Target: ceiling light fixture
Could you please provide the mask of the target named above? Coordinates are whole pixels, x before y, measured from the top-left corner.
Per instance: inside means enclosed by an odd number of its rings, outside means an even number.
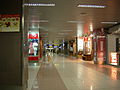
[[[55,6],[55,4],[52,4],[48,3],[50,4],[40,3],[25,3],[24,6],[42,6],[40,7],[45,6],[43,7],[50,6]]]
[[[105,8],[107,6],[101,5],[78,5],[77,7],[90,8]]]
[[[39,22],[42,23],[46,22],[50,22],[47,20],[34,20],[29,22],[37,22],[35,23]]]
[[[85,23],[82,21],[66,21],[69,23]]]
[[[117,24],[119,22],[100,22],[103,24]]]

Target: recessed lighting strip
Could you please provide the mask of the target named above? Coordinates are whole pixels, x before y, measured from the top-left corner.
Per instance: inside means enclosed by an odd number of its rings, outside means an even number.
[[[79,5],[76,7],[80,7],[89,8],[105,8],[107,6],[101,5]]]
[[[48,6],[55,6],[55,4],[51,4],[39,3],[25,3],[24,6],[42,6],[40,7],[45,6],[47,7]]]
[[[100,22],[103,24],[117,24],[119,22]]]
[[[82,21],[66,21],[69,23],[85,23]]]
[[[32,20],[34,21],[29,21],[32,22],[50,22],[47,20]]]

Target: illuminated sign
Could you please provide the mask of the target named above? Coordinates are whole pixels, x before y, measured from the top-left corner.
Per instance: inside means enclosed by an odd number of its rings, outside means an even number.
[[[110,55],[110,64],[115,65],[119,64],[118,63],[118,54],[115,52],[111,52]]]
[[[77,42],[78,46],[78,51],[83,51],[83,41],[84,43],[83,38],[78,38],[78,44]]]
[[[28,38],[29,39],[39,39],[39,37],[38,33],[31,32],[31,34],[29,31]]]
[[[88,37],[84,37],[84,42],[87,42],[88,41]]]
[[[28,54],[28,60],[31,61],[38,61],[39,59],[39,49],[38,51],[39,45],[39,32],[33,32],[29,31],[28,34],[29,48],[28,52],[29,56]]]

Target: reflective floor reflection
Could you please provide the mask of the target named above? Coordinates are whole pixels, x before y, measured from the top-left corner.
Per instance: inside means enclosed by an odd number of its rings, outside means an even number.
[[[67,58],[63,56],[60,56],[55,54],[53,57],[53,63],[47,64],[43,63],[41,66],[40,71],[39,69],[38,75],[36,79],[37,84],[34,84],[32,90],[66,90],[67,87],[67,90],[120,90],[120,68],[107,65],[99,65],[93,64],[90,62],[74,59]]]

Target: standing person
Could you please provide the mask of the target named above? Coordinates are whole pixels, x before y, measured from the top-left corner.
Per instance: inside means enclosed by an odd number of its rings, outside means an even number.
[[[34,56],[38,55],[37,54],[38,48],[38,44],[35,40],[33,43],[34,52]]]
[[[33,43],[31,42],[30,41],[29,50],[29,55],[33,55],[34,53]]]

